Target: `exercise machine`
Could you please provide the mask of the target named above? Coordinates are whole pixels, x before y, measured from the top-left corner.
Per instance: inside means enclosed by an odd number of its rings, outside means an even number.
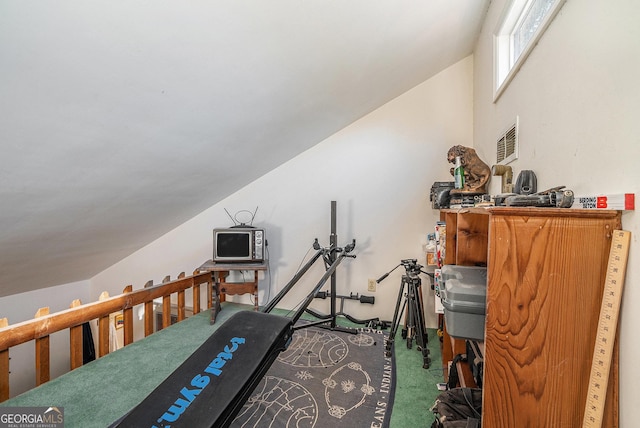
[[[379,318],[359,319],[351,316],[344,311],[345,300],[357,300],[361,303],[374,304],[376,299],[372,296],[362,296],[352,293],[348,296],[336,294],[337,282],[335,271],[330,277],[330,291],[317,291],[315,298],[320,299],[330,299],[330,314],[324,314],[308,307],[304,311],[319,320],[311,323],[323,328],[354,334],[357,334],[357,330],[352,328],[337,326],[337,317],[343,316],[353,323],[367,325],[373,327],[386,324],[380,322]],[[316,261],[322,259],[327,270],[334,262],[339,252],[335,251],[337,241],[336,202],[331,201],[331,223],[330,246],[326,248],[321,247],[316,237],[312,247],[316,252],[312,258],[303,266],[283,289],[263,310],[267,312],[271,311]],[[355,246],[355,240],[344,249],[348,254]],[[339,310],[337,303],[340,298]]]
[[[235,314],[223,324],[164,381],[126,415],[110,426],[135,428],[145,426],[160,428],[165,427],[228,427],[279,354],[286,349],[295,330],[308,327],[315,323],[295,325],[315,296],[345,258],[355,257],[348,253],[354,249],[351,245],[344,248],[331,248],[338,255],[292,317],[286,317],[264,312],[242,311]]]
[[[375,296],[370,296],[360,295],[357,293],[350,293],[350,295],[338,295],[334,297],[340,300],[339,310],[335,314],[331,315],[323,314],[309,308],[305,311],[308,313],[319,319],[331,319],[334,317],[342,316],[352,322],[352,323],[366,325],[369,327],[374,328],[383,324],[377,317],[366,319],[358,319],[344,312],[344,306],[345,300],[356,300],[363,304],[375,304]],[[320,291],[314,296],[318,299],[334,298],[330,292]],[[340,330],[351,333],[357,333],[357,330],[341,327],[335,327]]]
[[[204,427],[228,427],[280,353],[288,347],[295,330],[321,324],[327,324],[325,320],[295,325],[328,280],[332,278],[332,287],[335,287],[335,271],[345,258],[356,258],[351,252],[355,249],[355,240],[343,248],[336,245],[335,235],[333,232],[330,247],[323,248],[315,241],[316,254],[294,277],[273,300],[266,305],[261,312],[242,311],[233,315],[157,387],[129,412],[109,427],[132,428],[147,426],[154,428],[179,427],[199,428]],[[327,264],[325,272],[291,317],[280,316],[270,313],[278,303],[321,256]],[[335,317],[331,323],[335,328]]]

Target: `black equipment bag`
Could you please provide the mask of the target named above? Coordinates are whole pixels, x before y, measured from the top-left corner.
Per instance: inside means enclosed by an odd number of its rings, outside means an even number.
[[[466,341],[467,353],[467,357],[470,369],[477,387],[482,388],[483,378],[484,362],[484,358],[481,350],[479,345],[477,341],[469,340]]]
[[[482,405],[482,390],[477,388],[455,388],[443,392],[439,395],[431,409],[436,418],[430,428],[480,428]]]
[[[448,390],[452,390],[457,387],[459,383],[458,362],[466,362],[467,358],[466,354],[457,354],[452,361],[449,371],[447,386]]]

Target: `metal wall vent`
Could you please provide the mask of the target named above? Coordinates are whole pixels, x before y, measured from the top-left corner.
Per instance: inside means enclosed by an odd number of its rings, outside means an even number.
[[[499,164],[507,164],[517,159],[518,157],[518,121],[517,117],[515,123],[508,127],[508,128],[498,139],[496,144],[497,162]]]

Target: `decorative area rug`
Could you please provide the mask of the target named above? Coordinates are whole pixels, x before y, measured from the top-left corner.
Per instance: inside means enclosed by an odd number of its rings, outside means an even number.
[[[392,357],[385,357],[384,352],[388,333],[373,329],[357,329],[355,334],[314,327],[297,330],[288,349],[281,353],[241,410],[231,427],[313,427],[317,428],[350,427],[388,427],[393,403],[395,387],[395,363]]]

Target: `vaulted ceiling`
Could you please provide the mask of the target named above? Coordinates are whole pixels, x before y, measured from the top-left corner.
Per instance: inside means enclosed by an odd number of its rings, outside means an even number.
[[[0,297],[35,289],[88,279],[274,168],[472,53],[489,0],[452,0],[348,1],[328,0],[86,1],[55,0],[36,3],[0,0]],[[251,166],[239,172],[233,163],[241,156]]]

